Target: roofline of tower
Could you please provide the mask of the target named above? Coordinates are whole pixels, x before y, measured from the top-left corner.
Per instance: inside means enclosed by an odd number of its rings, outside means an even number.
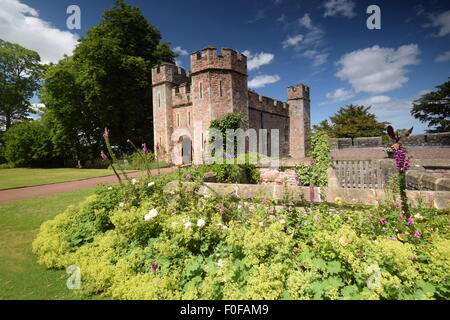
[[[193,72],[189,75],[192,76],[199,74],[206,72],[213,71],[218,71],[233,72],[240,75],[247,77],[248,77],[248,74],[244,73],[242,73],[238,71],[232,69],[218,68],[206,68],[199,71]]]
[[[216,50],[216,52],[219,48],[220,47],[211,46],[207,46],[202,49],[195,51],[189,54],[190,56],[201,52],[207,50]],[[238,53],[246,57],[248,57],[247,56],[240,52],[232,48],[227,47],[223,47],[222,46],[221,51],[226,50],[232,51],[236,53]]]

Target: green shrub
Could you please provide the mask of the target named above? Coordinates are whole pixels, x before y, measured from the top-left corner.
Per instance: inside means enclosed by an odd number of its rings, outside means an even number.
[[[141,156],[136,152],[130,155],[122,156],[118,161],[118,163],[123,170],[147,170],[147,167]],[[156,162],[154,154],[150,153],[146,155],[146,156],[149,161],[148,166],[149,164],[149,169],[153,169],[158,168],[158,163]],[[159,162],[159,168],[164,168],[170,166],[165,162]]]
[[[202,196],[197,193],[200,184],[189,190],[183,188],[171,193],[163,193],[163,188],[168,181],[185,176],[191,170],[153,178],[154,185],[147,179],[111,189],[104,187],[95,195],[77,207],[72,207],[54,219],[43,224],[33,247],[40,263],[51,268],[63,268],[73,264],[80,266],[83,293],[96,293],[120,299],[373,299],[448,299],[450,287],[448,269],[450,262],[450,237],[448,229],[449,218],[447,212],[442,210],[411,208],[415,221],[414,227],[422,233],[419,239],[401,230],[406,221],[399,219],[400,210],[390,208],[358,207],[318,205],[311,209],[286,207],[276,209],[270,201],[254,198],[252,202],[234,197]],[[196,180],[193,175],[184,179]]]
[[[7,161],[17,167],[34,166],[49,166],[54,159],[54,156],[52,140],[49,128],[47,127],[42,119],[31,121],[25,121],[17,123],[10,128],[4,135],[4,141],[5,145],[4,150],[4,155]]]
[[[307,186],[312,184],[319,187],[323,187],[327,186],[328,180],[327,173],[327,169],[332,166],[332,159],[330,155],[330,151],[329,140],[327,136],[323,133],[319,131],[318,133],[312,135],[311,140],[311,150],[308,156],[313,158],[313,164],[309,165],[303,164],[298,165],[295,169],[300,185]]]

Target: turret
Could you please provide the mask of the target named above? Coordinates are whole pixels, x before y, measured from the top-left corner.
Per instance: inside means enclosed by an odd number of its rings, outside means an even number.
[[[290,149],[289,154],[294,158],[305,158],[309,150],[310,124],[310,88],[302,84],[299,84],[294,87],[289,87],[287,92],[289,108],[290,126],[290,132],[289,143]]]
[[[188,78],[189,74],[182,68],[170,63],[163,63],[152,68],[152,82],[153,86],[164,83],[168,83],[179,84],[186,82],[188,82]]]
[[[247,76],[247,57],[244,55],[232,49],[228,48],[222,48],[222,54],[218,55],[216,47],[207,47],[199,51],[192,53],[190,57],[191,63],[192,73],[193,75],[198,72],[205,71],[210,69],[231,70],[242,74]]]

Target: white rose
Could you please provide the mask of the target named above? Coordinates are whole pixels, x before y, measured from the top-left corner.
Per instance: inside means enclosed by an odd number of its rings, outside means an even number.
[[[242,209],[242,205],[238,205],[237,209],[238,207],[238,209]]]
[[[110,190],[114,189],[111,187],[106,188],[109,190]]]
[[[132,185],[135,185],[137,181],[136,179],[132,179],[131,181]]]
[[[148,182],[148,187],[150,187],[156,184],[154,183],[156,182],[150,182],[149,184]]]
[[[147,221],[157,216],[158,212],[156,209],[153,209],[149,211],[149,213],[144,216],[144,220]]]
[[[191,227],[192,225],[193,224],[189,221],[185,223],[184,226],[186,229]]]
[[[224,263],[225,262],[221,259],[219,259],[216,263],[217,266],[222,267]]]
[[[205,220],[202,219],[198,219],[197,224],[198,227],[201,227],[205,225]]]
[[[124,207],[124,203],[122,202],[120,202],[119,205],[119,207],[123,208]]]
[[[278,221],[282,224],[285,224],[287,222],[283,219],[282,219]]]

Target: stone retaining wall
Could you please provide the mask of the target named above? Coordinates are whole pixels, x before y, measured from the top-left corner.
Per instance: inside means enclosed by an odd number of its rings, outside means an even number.
[[[450,148],[450,132],[444,132],[446,133],[424,134],[412,135],[407,138],[401,139],[402,143],[406,146],[415,147],[445,147]],[[382,137],[360,137],[355,139],[347,138],[331,138],[330,140],[331,150],[341,150],[351,148],[381,148],[386,147],[386,145],[390,143],[386,144],[382,142]]]

